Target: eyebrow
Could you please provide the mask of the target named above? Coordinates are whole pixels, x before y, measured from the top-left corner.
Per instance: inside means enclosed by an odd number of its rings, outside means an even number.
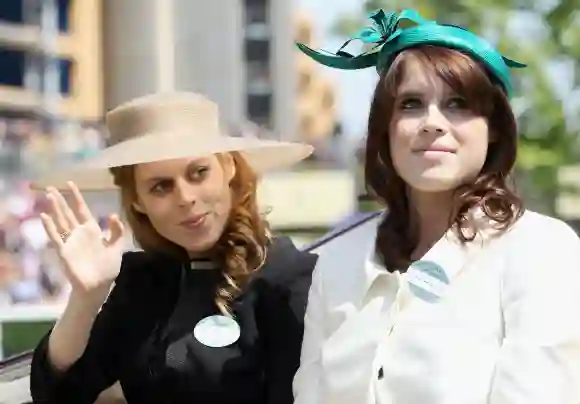
[[[168,177],[150,177],[152,178],[145,179],[143,182],[144,184],[148,186],[159,183],[165,181],[172,180],[172,178]]]
[[[427,91],[425,88],[422,92],[422,89],[418,87],[413,87],[409,86],[408,88],[403,87],[396,93],[396,98],[421,98]],[[444,91],[443,95],[446,97],[454,95],[458,95],[458,93],[449,87],[445,87],[443,91]]]
[[[186,171],[189,171],[194,168],[199,168],[199,167],[208,165],[209,163],[207,158],[200,158],[190,162],[186,167]],[[173,178],[169,176],[155,176],[157,177],[146,178],[143,182],[147,184],[152,184],[168,180],[172,180]]]
[[[408,98],[415,97],[419,98],[425,93],[415,88],[408,88],[397,92],[397,97],[400,98]]]

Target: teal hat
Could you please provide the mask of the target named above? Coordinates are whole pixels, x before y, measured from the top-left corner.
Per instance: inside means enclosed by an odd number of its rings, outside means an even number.
[[[512,86],[509,69],[526,67],[526,65],[502,56],[496,49],[483,39],[463,28],[451,25],[439,24],[435,21],[423,19],[416,10],[406,9],[397,14],[396,12],[387,12],[380,9],[368,15],[374,26],[364,28],[356,35],[344,43],[335,54],[324,53],[314,50],[301,43],[296,44],[300,50],[319,63],[334,68],[349,70],[355,70],[375,66],[379,72],[389,68],[396,54],[402,50],[421,45],[432,45],[456,49],[468,54],[485,65],[503,85],[508,96],[512,94]],[[357,39],[367,44],[376,44],[370,50],[359,55],[355,56],[342,50],[352,41]]]

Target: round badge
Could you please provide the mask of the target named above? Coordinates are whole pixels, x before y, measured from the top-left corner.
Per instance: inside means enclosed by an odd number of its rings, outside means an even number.
[[[425,261],[421,260],[412,263],[407,273],[408,275],[409,288],[414,295],[428,302],[435,302],[443,295],[445,288],[449,285],[449,280],[445,272],[441,266],[432,261]]]
[[[238,340],[240,336],[240,326],[235,320],[229,317],[221,315],[212,315],[201,320],[197,323],[194,329],[194,337],[201,343],[209,347],[224,347],[232,344]]]

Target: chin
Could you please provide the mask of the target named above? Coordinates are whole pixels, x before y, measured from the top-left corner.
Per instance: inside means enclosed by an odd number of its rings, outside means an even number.
[[[424,177],[422,178],[417,178],[411,181],[407,181],[409,186],[414,189],[422,192],[437,193],[453,191],[459,186],[460,182],[457,178],[435,177]]]
[[[182,244],[185,249],[186,250],[191,253],[202,254],[212,249],[218,240],[213,238],[208,237],[201,240],[197,240],[192,243],[192,241],[188,240]]]
[[[455,189],[464,182],[465,177],[460,171],[453,167],[445,167],[439,166],[424,170],[418,170],[403,178],[406,183],[412,188],[422,192],[447,192]]]

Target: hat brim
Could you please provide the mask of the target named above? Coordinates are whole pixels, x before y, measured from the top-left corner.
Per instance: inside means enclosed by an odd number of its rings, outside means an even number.
[[[314,150],[312,146],[306,144],[251,138],[221,136],[204,140],[203,144],[189,134],[163,134],[155,133],[138,137],[101,150],[97,154],[65,168],[51,172],[31,181],[30,187],[35,190],[42,190],[49,186],[65,191],[69,189],[67,182],[72,180],[81,191],[108,191],[117,189],[109,168],[183,158],[193,158],[206,156],[214,154],[237,151],[241,153],[253,169],[258,173],[289,167],[308,157]],[[164,143],[159,144],[162,138]]]

